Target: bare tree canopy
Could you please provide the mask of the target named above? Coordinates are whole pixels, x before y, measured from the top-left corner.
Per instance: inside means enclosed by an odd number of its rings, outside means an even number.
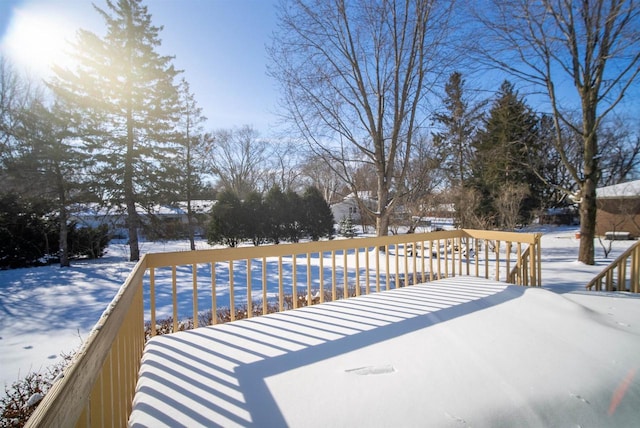
[[[492,0],[489,7],[484,2],[480,18],[487,30],[488,39],[483,40],[478,49],[485,61],[539,88],[547,100],[554,120],[556,148],[579,190],[574,197],[580,203],[581,241],[578,260],[593,265],[596,209],[595,192],[600,175],[598,133],[603,120],[617,107],[629,89],[638,90],[636,84],[640,68],[640,9],[636,0]],[[583,148],[582,166],[578,166],[571,162],[563,144],[566,139],[562,134],[567,128],[581,136]],[[580,110],[580,121],[573,121],[571,113]]]
[[[267,168],[267,157],[268,145],[266,141],[259,138],[259,133],[252,127],[247,125],[240,128],[230,129],[221,129],[214,132],[210,138],[205,152],[208,170],[215,178],[222,189],[231,190],[242,200],[251,192],[258,190],[264,182],[264,175]]]
[[[376,171],[377,189],[377,209],[372,213],[376,218],[376,233],[381,236],[388,233],[389,219],[397,200],[394,196],[402,194],[415,135],[426,118],[426,98],[446,73],[445,55],[447,50],[446,40],[453,3],[432,0],[408,1],[334,0],[282,0],[279,16],[279,30],[275,35],[270,54],[272,59],[271,74],[280,82],[287,118],[309,143],[316,154],[324,158],[329,165],[338,165],[335,172],[358,193],[351,173],[355,162],[368,164]]]

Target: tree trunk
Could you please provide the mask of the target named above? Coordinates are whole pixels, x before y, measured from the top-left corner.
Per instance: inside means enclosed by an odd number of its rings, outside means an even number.
[[[583,263],[590,265],[594,265],[594,245],[595,233],[596,211],[596,185],[595,180],[587,179],[582,186],[582,202],[579,209],[581,226],[580,229],[580,243],[578,260]]]
[[[595,264],[594,255],[594,244],[596,220],[596,190],[598,182],[599,173],[598,158],[598,147],[596,117],[596,104],[593,100],[594,94],[583,94],[583,130],[584,152],[583,156],[584,168],[584,179],[581,185],[581,195],[580,214],[581,226],[580,231],[581,235],[578,261],[590,265]]]
[[[139,251],[138,230],[138,218],[135,203],[135,198],[133,182],[133,152],[134,148],[133,121],[131,109],[127,110],[127,149],[125,161],[124,176],[124,186],[125,202],[127,209],[127,219],[130,254],[130,261],[138,261],[140,257]]]
[[[58,193],[59,197],[58,197],[60,206],[59,211],[59,240],[60,262],[60,267],[69,267],[70,265],[68,243],[68,224],[67,226],[68,216],[66,196],[64,182],[64,178],[58,164],[56,164],[56,174]]]
[[[384,160],[381,160],[377,166],[379,170],[377,174],[377,211],[375,216],[376,220],[376,236],[387,236],[390,222],[389,216],[391,211],[390,211],[388,206],[389,192],[386,178],[384,172],[385,172],[383,168]]]
[[[193,219],[194,215],[191,205],[191,200],[189,195],[187,198],[187,208],[188,236],[190,244],[190,249],[194,252],[196,249],[195,242],[194,223]]]
[[[68,245],[68,229],[67,220],[68,216],[67,211],[65,206],[61,206],[60,210],[59,225],[59,239],[60,261],[60,267],[69,267],[70,265]]]
[[[590,265],[595,264],[594,251],[594,246],[596,219],[596,191],[598,175],[597,159],[595,155],[597,152],[597,142],[594,131],[591,136],[586,138],[585,144],[584,165],[584,171],[585,177],[581,187],[580,222],[581,222],[580,233],[580,243],[578,259],[581,262]]]

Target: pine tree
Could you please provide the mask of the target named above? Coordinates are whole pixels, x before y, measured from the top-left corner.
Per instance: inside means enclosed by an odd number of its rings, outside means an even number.
[[[251,240],[254,245],[257,246],[263,244],[266,240],[265,224],[267,223],[265,205],[261,194],[252,190],[247,196],[242,205],[242,216],[244,225],[245,235],[246,238]]]
[[[355,237],[356,233],[355,228],[351,214],[349,214],[349,216],[342,219],[340,223],[340,234],[345,237],[347,238],[351,238]]]
[[[83,199],[86,184],[85,175],[89,159],[82,146],[76,139],[70,127],[70,119],[65,116],[65,110],[57,100],[50,108],[36,98],[27,109],[20,114],[20,125],[15,129],[19,147],[20,157],[13,160],[11,167],[14,178],[28,183],[26,192],[33,197],[46,199],[55,207],[58,219],[60,267],[70,266],[70,252],[68,246],[70,207],[73,203]]]
[[[246,235],[244,227],[244,220],[242,203],[234,191],[228,190],[224,190],[219,195],[216,203],[212,209],[212,217],[207,234],[208,244],[217,244],[221,243],[232,247],[236,247]]]
[[[318,188],[310,186],[305,191],[303,197],[304,213],[303,228],[305,232],[312,240],[316,241],[323,237],[329,237],[333,236],[334,228],[334,218],[330,207],[322,195]]]
[[[95,7],[107,26],[106,36],[102,37],[85,30],[79,31],[74,51],[78,66],[73,70],[54,67],[55,76],[49,85],[78,115],[77,127],[80,135],[86,141],[94,160],[96,178],[103,184],[112,204],[126,207],[129,236],[130,260],[138,260],[140,256],[137,231],[139,226],[137,206],[147,206],[169,189],[173,189],[177,180],[175,160],[176,144],[175,127],[178,109],[178,93],[174,81],[177,73],[172,64],[172,57],[158,55],[156,50],[160,43],[159,34],[161,27],[152,26],[150,14],[140,0],[106,0],[106,10]]]
[[[451,187],[456,188],[464,184],[470,175],[473,156],[472,142],[482,119],[482,109],[484,103],[470,105],[465,93],[465,81],[460,72],[455,72],[450,75],[449,80],[445,86],[446,97],[443,101],[444,107],[443,111],[435,115],[435,121],[442,126],[442,130],[434,135],[434,145],[437,149],[442,168],[448,180]]]
[[[269,189],[265,197],[265,205],[267,221],[265,228],[265,232],[269,240],[270,241],[275,244],[279,244],[281,240],[286,238],[284,225],[287,217],[287,197],[277,185]]]
[[[539,206],[542,183],[529,166],[529,159],[538,155],[540,143],[538,121],[537,117],[521,98],[510,82],[504,81],[493,104],[484,128],[478,135],[474,143],[476,155],[473,167],[473,182],[484,196],[481,210],[487,215],[496,214],[493,199],[497,197],[505,186],[527,184],[529,191],[520,212],[524,220]]]
[[[304,232],[302,225],[303,224],[304,212],[303,201],[300,195],[293,191],[291,189],[285,193],[285,200],[284,219],[283,223],[284,229],[284,236],[291,242],[298,243]]]
[[[195,215],[192,205],[192,201],[198,188],[202,187],[200,175],[204,168],[202,152],[208,137],[203,132],[202,124],[206,119],[202,114],[202,109],[198,107],[194,95],[190,90],[188,82],[182,78],[179,88],[180,104],[179,135],[178,140],[181,146],[177,162],[181,165],[182,176],[179,200],[186,199],[188,235],[191,250],[195,250]]]

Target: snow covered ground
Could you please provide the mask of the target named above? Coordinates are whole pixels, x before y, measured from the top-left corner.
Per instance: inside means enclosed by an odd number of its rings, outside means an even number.
[[[62,352],[68,353],[79,347],[81,343],[113,297],[134,265],[127,261],[127,246],[113,242],[109,247],[107,255],[102,260],[75,262],[71,268],[61,269],[55,266],[5,271],[0,271],[0,368],[0,384],[9,384],[33,370],[39,370],[59,360]],[[543,287],[558,293],[570,293],[573,300],[606,313],[611,304],[609,300],[596,301],[584,297],[584,285],[614,258],[630,245],[631,241],[614,241],[612,253],[605,260],[601,246],[596,242],[596,266],[586,266],[576,261],[579,242],[575,237],[576,228],[550,228],[542,231]],[[141,250],[145,252],[178,251],[188,249],[188,242],[171,242],[167,243],[143,243]],[[617,298],[623,308],[637,307],[639,302],[635,296],[623,295]],[[205,242],[199,242],[199,248],[209,248]]]

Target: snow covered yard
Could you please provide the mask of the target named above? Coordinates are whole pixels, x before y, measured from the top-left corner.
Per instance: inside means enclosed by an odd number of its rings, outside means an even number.
[[[134,264],[126,261],[126,246],[119,244],[111,244],[107,257],[97,262],[79,262],[69,269],[61,269],[55,266],[11,271],[0,271],[0,364],[3,368],[0,381],[6,384],[10,383],[31,370],[38,370],[58,360],[60,352],[70,352],[79,346],[125,279]],[[620,328],[635,329],[640,323],[637,318],[624,318],[629,309],[638,307],[640,301],[633,296],[621,295],[614,297],[594,298],[583,291],[585,284],[611,260],[630,245],[630,241],[614,241],[614,249],[607,260],[602,259],[602,251],[596,243],[596,255],[598,262],[596,266],[586,266],[576,262],[578,242],[575,238],[575,229],[552,229],[545,232],[542,244],[544,287],[567,296],[579,303],[601,313],[604,317],[616,315]],[[188,250],[187,242],[171,243],[145,243],[142,251],[151,252]],[[208,247],[205,243],[199,243],[203,248]]]

